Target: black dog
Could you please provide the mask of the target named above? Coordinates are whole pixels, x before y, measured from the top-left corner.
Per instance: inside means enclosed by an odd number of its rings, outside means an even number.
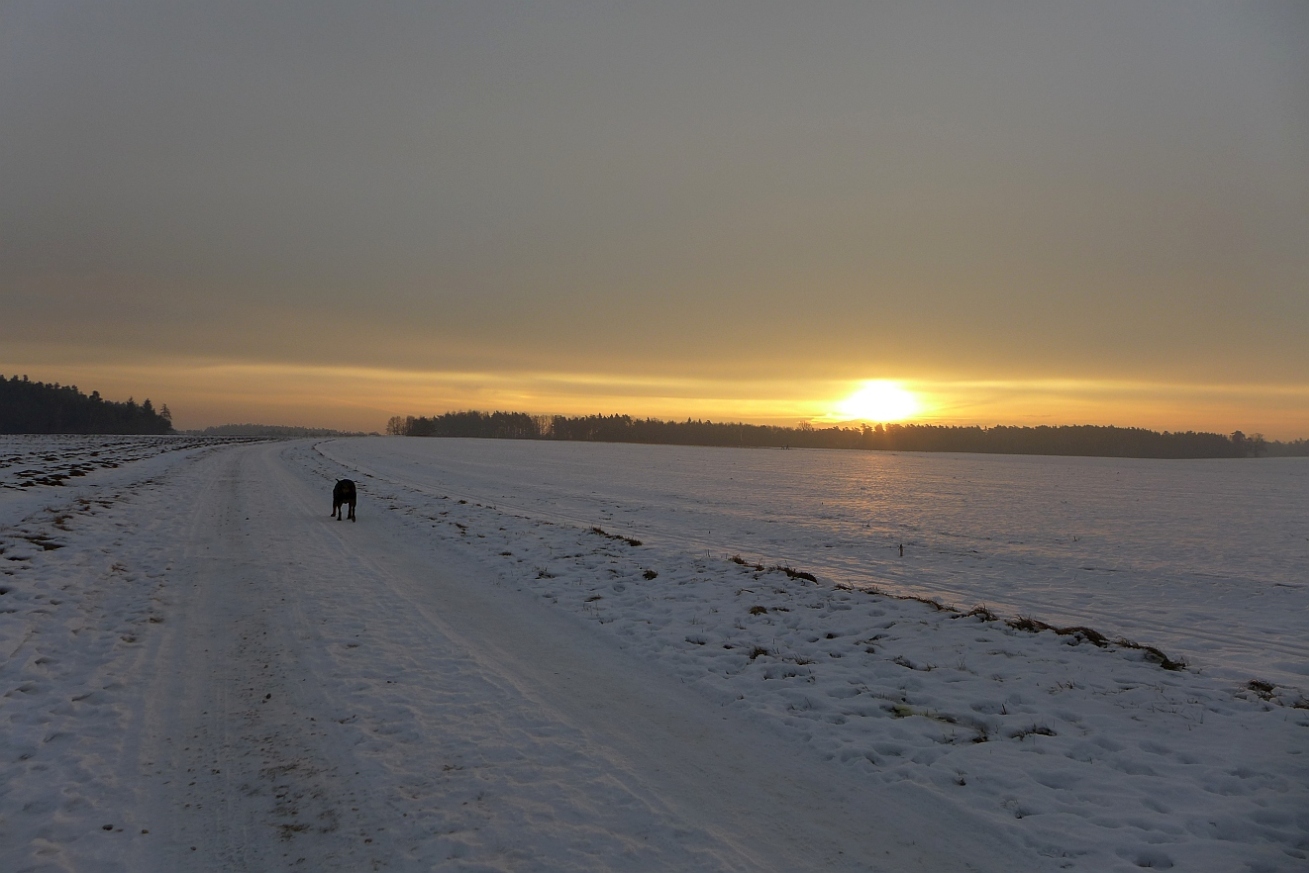
[[[355,483],[348,479],[337,480],[333,489],[333,509],[332,516],[338,520],[342,518],[342,506],[348,504],[348,518],[352,521],[356,521],[355,512],[357,499]]]

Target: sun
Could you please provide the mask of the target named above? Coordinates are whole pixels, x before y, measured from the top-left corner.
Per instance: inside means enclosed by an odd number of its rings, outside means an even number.
[[[897,382],[884,380],[863,382],[860,388],[836,405],[838,413],[847,418],[864,420],[872,422],[893,422],[911,418],[922,410],[923,406],[917,396]]]

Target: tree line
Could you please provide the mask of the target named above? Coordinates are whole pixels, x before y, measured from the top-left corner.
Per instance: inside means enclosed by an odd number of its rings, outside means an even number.
[[[1266,446],[1266,454],[1270,457],[1309,457],[1309,439],[1303,438],[1285,442],[1277,441],[1267,441]]]
[[[0,434],[167,434],[173,432],[171,414],[166,404],[156,411],[148,398],[138,405],[131,397],[123,403],[105,400],[94,390],[88,397],[76,387],[30,381],[27,376],[5,378],[0,374]]]
[[[387,433],[408,436],[590,441],[709,446],[828,448],[897,451],[1061,455],[1176,459],[1256,457],[1269,453],[1270,445],[1260,434],[1248,436],[1239,431],[1229,435],[1199,432],[1165,432],[1110,426],[952,426],[921,424],[900,424],[818,427],[804,422],[795,427],[695,420],[677,421],[633,418],[627,415],[545,416],[513,412],[460,411],[428,417],[391,417]],[[1289,444],[1273,443],[1271,448],[1284,448]]]

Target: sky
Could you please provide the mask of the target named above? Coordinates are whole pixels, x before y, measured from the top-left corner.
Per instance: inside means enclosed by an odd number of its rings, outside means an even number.
[[[0,371],[170,406],[178,428],[251,421],[381,431],[389,417],[476,408],[787,423],[840,421],[854,413],[844,399],[874,381],[915,396],[913,420],[966,424],[1103,424],[1309,437],[1309,4],[1292,2],[664,3],[115,2],[0,2]]]

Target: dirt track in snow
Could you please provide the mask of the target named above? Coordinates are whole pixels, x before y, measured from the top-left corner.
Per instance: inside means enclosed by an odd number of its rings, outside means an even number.
[[[31,768],[10,784],[35,799],[2,822],[7,869],[242,870],[594,870],[999,869],[1023,854],[956,810],[941,810],[950,821],[929,821],[932,799],[916,786],[871,786],[700,696],[632,658],[589,627],[495,581],[496,577],[435,540],[417,540],[376,502],[361,501],[358,523],[329,521],[330,483],[284,461],[284,443],[228,447],[125,488],[117,502],[70,524],[61,572],[101,572],[104,590],[58,607],[76,610],[101,643],[93,652],[72,652],[33,693],[50,697],[22,738],[76,797],[62,809],[41,801]],[[75,684],[89,689],[83,701],[60,699]]]

